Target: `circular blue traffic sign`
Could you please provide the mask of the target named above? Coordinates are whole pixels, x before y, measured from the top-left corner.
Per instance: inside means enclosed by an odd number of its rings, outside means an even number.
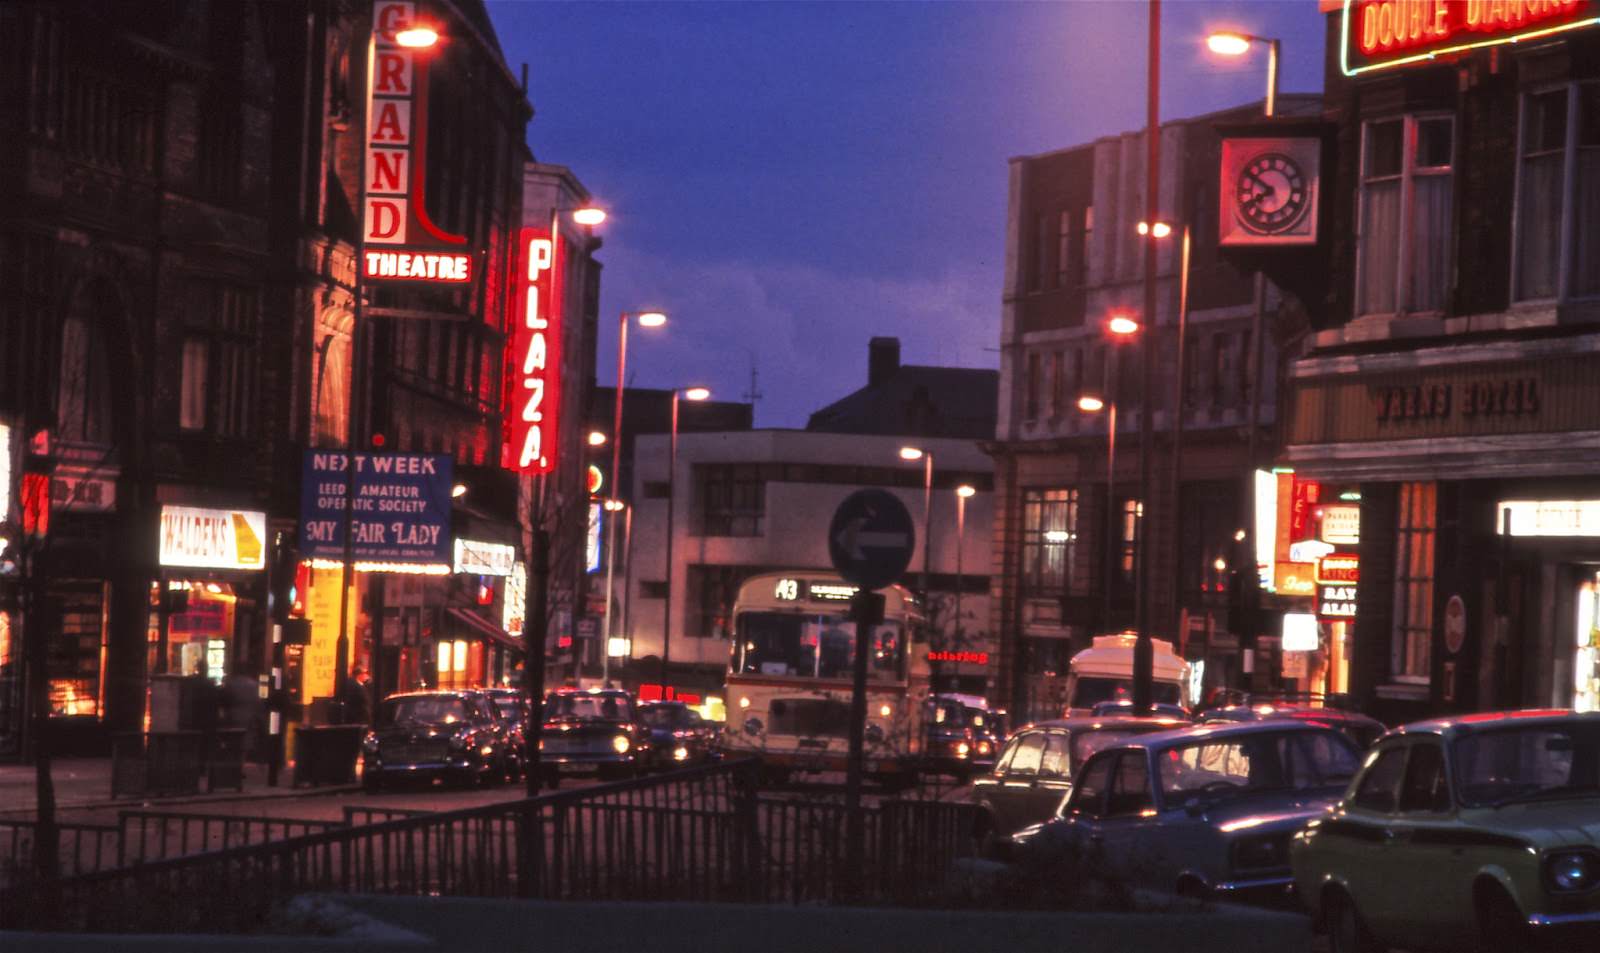
[[[908,565],[915,548],[916,534],[910,513],[898,497],[882,489],[864,489],[851,494],[838,507],[829,525],[827,541],[832,564],[844,579],[866,590],[877,590],[898,581]]]

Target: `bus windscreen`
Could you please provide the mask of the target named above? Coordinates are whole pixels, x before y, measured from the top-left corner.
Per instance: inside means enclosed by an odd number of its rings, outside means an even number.
[[[852,675],[856,626],[844,616],[751,611],[737,616],[732,669],[733,673],[833,679],[849,679]],[[868,677],[875,681],[899,681],[904,679],[905,646],[899,623],[887,623],[875,627]]]

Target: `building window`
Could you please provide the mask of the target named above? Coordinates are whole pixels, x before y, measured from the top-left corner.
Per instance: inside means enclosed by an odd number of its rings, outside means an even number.
[[[1024,419],[1029,422],[1037,420],[1040,415],[1041,389],[1041,355],[1036,352],[1027,354],[1026,367]]]
[[[104,340],[96,321],[73,314],[63,322],[57,394],[57,438],[65,441],[104,445],[111,441],[110,369]]]
[[[1062,210],[1058,217],[1056,268],[1055,287],[1063,287],[1072,283],[1073,274],[1072,269],[1071,253],[1073,222],[1073,213],[1069,210]]]
[[[1140,500],[1125,497],[1120,503],[1119,562],[1119,575],[1121,584],[1129,587],[1133,585],[1138,563],[1138,550],[1142,540],[1142,525],[1143,509]]]
[[[1049,356],[1050,381],[1049,396],[1050,415],[1054,418],[1060,417],[1065,411],[1066,406],[1065,391],[1065,356],[1063,351],[1057,350]]]
[[[1600,295],[1600,83],[1588,82],[1532,93],[1523,98],[1517,206],[1515,284],[1518,301]],[[1568,275],[1563,295],[1562,273]]]
[[[1081,287],[1088,283],[1088,270],[1090,257],[1091,239],[1094,226],[1094,208],[1091,204],[1085,208],[1083,215],[1083,225],[1082,236],[1079,243],[1080,253],[1078,268],[1078,283]]]
[[[1212,336],[1212,367],[1210,397],[1212,407],[1219,409],[1231,405],[1231,395],[1228,391],[1228,384],[1234,377],[1234,366],[1232,350],[1232,335],[1225,331]]]
[[[642,598],[655,599],[666,599],[668,591],[668,584],[663,580],[640,580],[640,594]]]
[[[1022,541],[1022,557],[1024,585],[1029,593],[1065,593],[1078,587],[1073,586],[1078,550],[1078,493],[1076,489],[1058,488],[1054,489],[1028,489],[1024,491]]]
[[[1035,224],[1033,246],[1034,252],[1029,276],[1028,287],[1030,292],[1043,291],[1046,275],[1051,273],[1050,260],[1053,244],[1052,224],[1048,216],[1040,214],[1035,216]]]
[[[1396,680],[1425,683],[1430,673],[1433,599],[1434,551],[1436,519],[1436,483],[1405,483],[1400,489],[1396,555],[1394,630],[1391,671]]]
[[[698,509],[701,515],[702,535],[717,537],[742,537],[761,536],[764,530],[764,494],[765,482],[757,465],[744,464],[695,466],[695,479],[699,496]]]
[[[1443,310],[1450,279],[1453,117],[1428,114],[1371,122],[1364,124],[1360,200],[1357,307],[1361,315]]]
[[[182,350],[179,416],[179,426],[185,430],[209,431],[218,436],[245,437],[252,435],[256,401],[256,324],[257,298],[253,290],[227,285],[205,283],[194,286]]]
[[[696,638],[727,638],[730,633],[729,623],[733,604],[741,584],[760,570],[756,567],[739,566],[691,565],[687,569],[686,585],[687,615],[685,635]]]

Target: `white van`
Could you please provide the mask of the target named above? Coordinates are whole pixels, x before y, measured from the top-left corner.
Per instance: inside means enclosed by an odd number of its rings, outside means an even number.
[[[1091,647],[1076,654],[1070,661],[1067,688],[1068,703],[1065,717],[1090,714],[1097,703],[1131,700],[1133,692],[1133,663],[1136,635],[1131,632],[1094,637]],[[1171,643],[1153,639],[1153,701],[1158,704],[1178,705],[1187,709],[1191,704],[1185,693],[1189,682],[1189,665],[1175,652]]]

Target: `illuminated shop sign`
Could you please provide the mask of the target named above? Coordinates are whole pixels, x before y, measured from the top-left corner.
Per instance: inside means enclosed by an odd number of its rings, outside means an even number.
[[[1281,649],[1285,652],[1301,652],[1316,651],[1319,647],[1318,619],[1309,613],[1285,613],[1282,618],[1281,641]]]
[[[520,638],[523,632],[528,578],[526,565],[519,561],[514,564],[512,572],[507,578],[502,609],[502,629],[513,637]]]
[[[1321,527],[1319,538],[1324,542],[1332,544],[1354,545],[1360,543],[1360,506],[1353,504],[1336,504],[1323,506],[1320,511]]]
[[[454,459],[444,454],[355,453],[355,476],[353,489],[347,486],[347,453],[311,450],[304,452],[301,480],[300,552],[321,568],[334,565],[345,556],[346,499],[354,510],[354,532],[350,549],[358,570],[385,572],[421,572],[448,575],[453,565],[451,522]]]
[[[1318,584],[1342,584],[1355,585],[1359,580],[1359,557],[1353,554],[1335,554],[1319,558],[1316,563],[1315,579]]]
[[[159,561],[161,566],[248,570],[261,570],[265,564],[266,516],[264,512],[163,505],[160,517],[160,538]]]
[[[944,662],[961,663],[977,665],[987,665],[989,658],[989,653],[980,651],[956,651],[936,650],[927,652],[927,661],[932,662]]]
[[[1318,585],[1317,608],[1317,616],[1324,619],[1341,620],[1353,619],[1356,615],[1356,598],[1357,586],[1351,585]]]
[[[591,502],[589,506],[585,544],[585,570],[589,573],[596,573],[601,567],[601,534],[604,517],[601,504],[597,502]]]
[[[454,572],[488,576],[506,577],[512,574],[515,561],[515,549],[512,545],[456,538],[454,545]]]
[[[503,462],[507,469],[524,473],[541,474],[550,472],[556,465],[560,398],[561,340],[562,327],[557,284],[561,269],[561,247],[549,228],[527,227],[520,230],[517,279],[508,344],[507,364],[508,406],[511,410]]]
[[[431,220],[426,209],[427,128],[429,55],[399,45],[396,35],[415,23],[416,3],[397,0],[377,0],[372,7],[372,59],[370,66],[365,152],[365,193],[363,197],[363,252],[360,264],[363,279],[463,284],[473,279],[473,262],[465,236],[447,232]]]
[[[1496,534],[1505,535],[1507,521],[1509,516],[1509,535],[1520,537],[1553,536],[1580,537],[1600,537],[1600,499],[1590,500],[1533,501],[1502,501],[1497,505]]]
[[[1488,46],[1537,39],[1600,23],[1600,7],[1592,0],[1345,0],[1342,22],[1341,67],[1347,76],[1420,62]]]

